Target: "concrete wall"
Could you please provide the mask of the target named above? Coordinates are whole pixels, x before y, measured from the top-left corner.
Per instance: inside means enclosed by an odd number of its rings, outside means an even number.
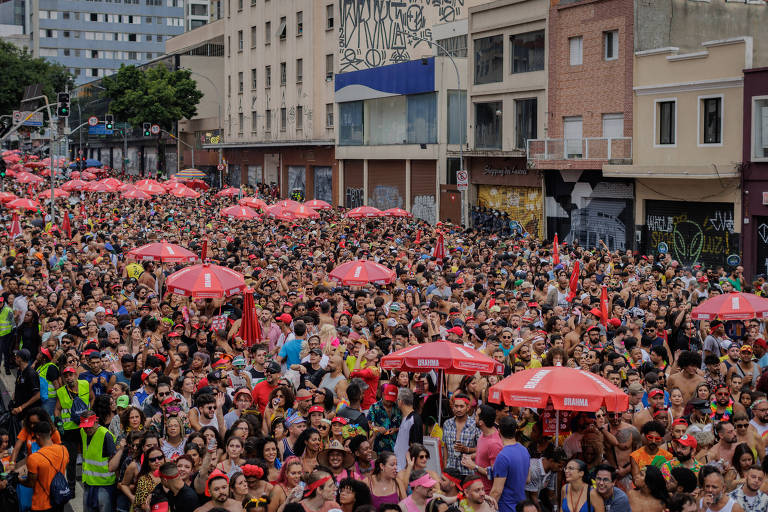
[[[699,47],[702,41],[752,35],[755,40],[755,66],[768,66],[768,37],[765,36],[768,25],[768,9],[764,2],[724,0],[644,0],[637,2],[636,11],[636,47],[638,51],[671,46],[680,48],[682,52],[691,51]]]

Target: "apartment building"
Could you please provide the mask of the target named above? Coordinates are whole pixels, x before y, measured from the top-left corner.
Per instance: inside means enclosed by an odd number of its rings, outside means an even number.
[[[126,0],[121,3],[81,0],[35,0],[37,17],[36,33],[32,34],[37,55],[58,63],[68,68],[78,84],[113,74],[122,65],[137,65],[161,57],[164,53],[166,39],[184,31],[184,0]]]

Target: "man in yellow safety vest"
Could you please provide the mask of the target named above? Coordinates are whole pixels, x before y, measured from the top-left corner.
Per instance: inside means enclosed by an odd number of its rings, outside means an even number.
[[[82,475],[84,491],[83,506],[84,512],[112,512],[114,508],[116,481],[116,472],[119,468],[120,461],[126,443],[124,438],[116,447],[114,438],[107,428],[99,424],[99,419],[94,411],[88,411],[81,416],[80,427],[83,454]]]
[[[56,404],[54,410],[54,416],[57,420],[57,425],[61,431],[62,443],[67,449],[69,453],[69,459],[66,475],[70,488],[74,489],[76,478],[76,461],[82,446],[79,424],[72,421],[71,410],[75,396],[85,403],[86,408],[90,408],[94,400],[94,396],[87,381],[77,379],[76,368],[69,366],[64,368],[62,375],[64,384],[56,390]]]
[[[5,360],[5,371],[6,375],[11,375],[11,367],[15,366],[12,355],[12,350],[15,324],[14,319],[13,309],[8,305],[6,299],[9,292],[5,292],[0,298],[0,364]]]

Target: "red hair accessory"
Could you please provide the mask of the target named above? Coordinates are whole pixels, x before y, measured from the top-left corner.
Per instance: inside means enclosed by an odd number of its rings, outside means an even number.
[[[457,397],[453,399],[455,400],[453,401],[461,401],[465,402],[469,407],[470,403],[470,400],[464,397]]]
[[[447,479],[454,484],[457,489],[457,490],[461,491],[462,490],[462,486],[460,480],[444,472],[442,475]]]
[[[205,496],[211,497],[209,485],[212,480],[219,478],[224,478],[229,484],[229,480],[228,475],[217,469],[210,474],[210,475],[206,481],[205,488]]]
[[[464,483],[461,488],[461,490],[466,491],[467,487],[468,489],[473,483],[478,481],[482,481],[481,477],[478,476],[474,478],[471,478]]]
[[[246,477],[255,477],[259,479],[263,477],[264,473],[263,468],[257,465],[247,464],[243,464],[240,468]]]
[[[306,486],[304,493],[305,498],[312,494],[313,490],[314,491],[331,479],[332,477],[329,475],[314,482]]]

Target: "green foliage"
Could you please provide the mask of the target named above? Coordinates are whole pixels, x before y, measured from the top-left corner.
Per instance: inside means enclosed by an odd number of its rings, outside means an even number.
[[[0,67],[3,71],[0,75],[0,114],[9,114],[14,110],[18,109],[26,86],[41,83],[43,87],[43,94],[47,95],[51,103],[56,103],[56,93],[72,87],[72,77],[64,66],[47,61],[42,58],[33,58],[30,53],[17,47],[11,43],[0,41]]]
[[[169,71],[163,64],[143,70],[132,66],[122,66],[117,73],[102,80],[103,92],[104,97],[110,98],[110,110],[118,120],[130,123],[133,126],[140,126],[145,122],[156,123],[166,130],[172,130],[176,121],[184,118],[189,119],[196,115],[198,103],[204,94],[197,89],[197,84],[191,77],[191,73],[186,70]]]

